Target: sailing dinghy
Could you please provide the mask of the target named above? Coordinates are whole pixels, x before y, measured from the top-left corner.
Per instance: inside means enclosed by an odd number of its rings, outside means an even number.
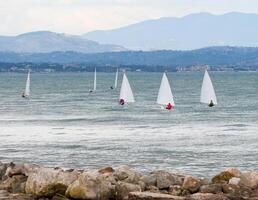
[[[166,75],[166,73],[164,73],[162,78],[160,87],[157,99],[157,104],[158,104],[162,105],[162,109],[165,108],[169,110],[171,110],[175,104],[174,101],[173,96],[170,85],[168,79]]]
[[[114,86],[111,86],[110,89],[112,90],[117,88],[118,78],[118,69],[117,67],[116,76],[115,74],[115,79]]]
[[[121,87],[119,101],[120,105],[124,105],[126,103],[134,103],[135,101],[133,93],[131,87],[127,78],[126,74],[124,73]]]
[[[93,89],[88,91],[91,93],[96,91],[96,89],[97,77],[96,73],[96,69],[95,67],[94,76],[94,80]]]
[[[203,103],[208,104],[209,107],[214,107],[212,106],[217,105],[217,100],[214,88],[211,80],[207,70],[205,70],[204,79],[203,77],[203,82],[201,90],[200,102]]]
[[[29,98],[30,94],[30,69],[27,76],[27,78],[25,90],[26,91],[22,92],[22,97],[25,98]]]

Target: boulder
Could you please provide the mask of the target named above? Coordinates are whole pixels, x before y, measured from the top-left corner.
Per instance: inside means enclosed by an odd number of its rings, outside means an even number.
[[[157,171],[152,173],[156,176],[157,184],[156,186],[160,189],[168,189],[171,185],[175,185],[176,183],[176,179],[174,175],[168,172],[164,171]]]
[[[159,193],[159,189],[155,186],[151,186],[153,185],[149,186],[146,186],[146,191],[153,193]]]
[[[131,192],[141,192],[141,187],[138,185],[133,184],[124,182],[120,182],[120,181],[116,184],[115,188],[116,194],[116,199],[122,199],[120,200],[128,199],[128,194]]]
[[[114,172],[114,169],[111,167],[104,167],[106,168],[102,168],[97,171],[101,174],[112,173]]]
[[[7,177],[11,177],[15,175],[23,175],[27,176],[31,173],[36,172],[39,167],[39,166],[31,164],[25,164],[27,163],[22,164],[18,164],[10,163],[6,170],[5,176],[6,175]]]
[[[241,171],[239,169],[235,168],[226,168],[228,169],[224,170],[224,172],[228,172],[234,176],[235,177],[240,177],[241,175]]]
[[[230,197],[237,197],[241,198],[240,197],[245,199],[249,197],[251,195],[252,191],[252,189],[247,187],[236,185],[228,184],[224,184],[223,187],[223,192],[226,194],[230,195]]]
[[[16,175],[8,178],[0,184],[0,189],[5,190],[9,191],[7,192],[16,193],[24,193],[25,191],[25,184],[27,180],[27,177],[23,175]]]
[[[230,200],[229,198],[222,194],[218,194],[204,193],[194,193],[196,194],[192,194],[189,198],[186,199],[189,200]]]
[[[229,180],[229,184],[234,185],[239,185],[241,179],[239,178],[234,177]]]
[[[170,186],[168,192],[170,194],[176,196],[178,196],[182,195],[183,190],[181,186],[179,185],[172,185],[174,186]]]
[[[125,182],[130,183],[136,184],[140,181],[141,175],[141,174],[132,170],[130,170],[128,166],[120,166],[116,171],[115,169],[114,176],[116,179],[116,180]]]
[[[199,190],[200,193],[210,193],[215,194],[222,193],[222,185],[218,184],[210,184],[208,185],[202,185]]]
[[[251,172],[243,173],[240,177],[240,182],[239,184],[249,187],[253,189],[257,188],[258,184],[258,176],[257,172],[253,171],[249,171]]]
[[[97,199],[101,200],[102,199],[104,200],[112,198],[114,195],[114,190],[116,181],[115,180],[112,174],[108,173],[101,174],[98,170],[93,170],[82,173],[72,184],[70,184],[66,191],[66,195],[68,198],[77,199]]]
[[[67,188],[70,185],[77,179],[80,173],[76,171],[70,172],[64,171],[60,169],[54,170],[56,169],[44,168],[39,168],[34,172],[29,174],[26,184],[25,189],[25,193],[34,195],[37,197],[52,197],[57,194],[59,194],[64,195]]]
[[[152,186],[156,186],[157,184],[157,178],[155,174],[151,174],[147,175],[143,175],[140,179],[140,181],[144,182],[146,186],[147,187]]]
[[[214,177],[212,178],[212,182],[213,184],[228,183],[230,179],[234,177],[234,174],[231,173],[227,171],[224,171]]]
[[[3,180],[3,176],[5,175],[8,165],[0,162],[0,181]]]
[[[128,196],[128,200],[186,200],[186,198],[184,197],[175,196],[166,194],[153,193],[149,192],[130,192]]]
[[[188,177],[185,177],[182,187],[185,190],[187,190],[191,192],[192,193],[197,192],[199,189],[201,185],[201,184],[200,180],[194,178],[190,176],[186,176]]]

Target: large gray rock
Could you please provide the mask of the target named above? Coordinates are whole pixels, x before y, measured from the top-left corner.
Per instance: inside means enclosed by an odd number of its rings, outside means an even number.
[[[199,192],[204,193],[210,193],[217,194],[222,192],[222,185],[220,184],[211,184],[207,185],[202,185],[199,190]]]
[[[229,198],[222,194],[217,194],[201,193],[194,193],[196,194],[192,194],[189,198],[186,199],[189,200],[230,200]]]
[[[201,184],[200,180],[194,178],[190,176],[186,176],[188,177],[185,177],[182,187],[185,190],[187,190],[191,192],[192,193],[197,192],[199,189],[201,185]]]
[[[119,168],[115,170],[114,175],[115,178],[119,181],[127,182],[128,183],[138,184],[139,180],[140,182],[141,174],[132,170],[130,170],[128,166],[120,166]]]
[[[72,184],[75,180],[77,180],[80,173],[76,171],[71,172],[65,171],[61,169],[39,168],[34,172],[29,174],[26,184],[25,189],[26,193],[34,195],[38,197],[52,197],[56,194],[65,194],[65,192],[68,186]]]
[[[182,197],[176,196],[165,194],[156,193],[146,192],[130,192],[128,196],[128,200],[187,200],[187,198],[186,197]]]
[[[66,195],[68,198],[77,199],[92,199],[92,200],[96,199],[100,200],[102,199],[104,200],[112,198],[114,195],[114,190],[116,181],[111,173],[106,173],[102,174],[97,170],[92,170],[83,173],[71,184],[69,186],[66,191]]]
[[[157,185],[157,176],[154,174],[150,174],[148,175],[143,175],[140,179],[140,181],[144,182],[146,186],[146,187],[155,186]]]
[[[239,185],[239,184],[241,180],[242,179],[234,177],[229,180],[229,184],[235,185]]]
[[[175,176],[172,174],[168,172],[164,171],[157,171],[152,173],[155,174],[157,182],[157,187],[160,189],[168,189],[171,185],[175,185],[177,183],[176,180]]]
[[[27,176],[31,173],[36,172],[40,167],[36,165],[32,164],[22,163],[24,164],[18,164],[10,163],[7,168],[5,174],[7,177],[11,177],[15,175],[23,175]]]
[[[10,177],[5,180],[1,183],[0,184],[0,190],[7,190],[8,192],[15,193],[24,193],[25,191],[25,184],[27,180],[27,177],[23,175],[16,175],[11,177]]]
[[[255,189],[258,185],[258,176],[257,172],[253,171],[248,172],[244,173],[240,176],[240,182],[239,184],[249,187],[253,189]]]
[[[120,181],[116,184],[115,188],[116,194],[116,199],[120,199],[123,200],[128,199],[128,194],[131,192],[141,192],[141,187],[139,185],[131,184],[133,183],[120,182]]]

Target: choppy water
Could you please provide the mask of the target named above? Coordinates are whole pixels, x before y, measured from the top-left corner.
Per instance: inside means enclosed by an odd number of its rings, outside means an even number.
[[[60,73],[56,74],[31,74],[31,98],[28,102],[19,96],[25,84],[27,74],[0,74],[0,115],[0,161],[32,162],[49,166],[55,166],[85,168],[94,168],[108,165],[117,166],[126,164],[136,169],[143,170],[166,169],[189,174],[211,176],[219,170],[228,167],[238,167],[244,170],[251,169],[258,169],[258,73],[211,73],[217,95],[219,105],[211,109],[199,103],[199,97],[203,73],[174,73],[168,74],[177,105],[172,112],[161,110],[155,103],[162,74],[154,73],[128,73],[128,78],[131,84],[137,102],[133,105],[119,106],[117,102],[119,91],[112,91],[108,89],[114,82],[114,74],[102,73],[98,74],[97,92],[89,96],[88,91],[93,85],[93,74]],[[121,74],[118,80],[121,84]]]

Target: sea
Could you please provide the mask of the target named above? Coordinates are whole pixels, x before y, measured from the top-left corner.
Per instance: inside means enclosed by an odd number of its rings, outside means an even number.
[[[110,86],[114,86],[115,74],[111,73],[97,73],[97,90],[93,93],[88,93],[93,86],[94,73],[31,73],[31,95],[29,99],[21,98],[21,93],[24,89],[27,75],[22,73],[0,73],[0,162],[25,162],[38,164],[48,167],[56,167],[86,169],[93,169],[108,166],[117,167],[121,165],[127,165],[133,169],[145,172],[162,169],[177,173],[188,174],[203,177],[210,177],[222,170],[231,167],[235,167],[245,171],[258,169],[258,72],[209,72],[217,95],[218,105],[212,108],[199,102],[203,72],[197,72],[167,73],[170,82],[176,105],[171,112],[160,108],[156,101],[162,73],[126,72],[137,102],[123,106],[118,105],[119,93],[123,74],[119,74],[118,88],[111,91]]]

